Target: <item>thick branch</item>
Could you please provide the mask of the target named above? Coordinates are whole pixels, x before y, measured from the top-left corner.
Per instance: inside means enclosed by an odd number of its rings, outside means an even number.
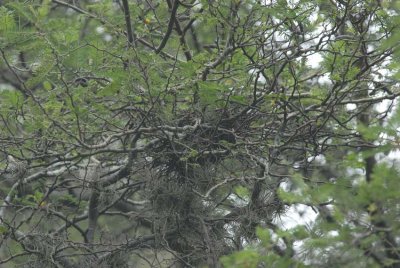
[[[165,46],[172,32],[174,23],[176,17],[176,13],[179,6],[179,1],[177,0],[175,0],[172,7],[170,19],[168,25],[167,31],[163,39],[160,44],[155,51],[156,53],[160,53],[161,51]]]
[[[125,20],[127,32],[128,41],[129,45],[134,45],[134,36],[131,23],[130,12],[129,7],[128,0],[122,0],[123,5],[124,9]]]

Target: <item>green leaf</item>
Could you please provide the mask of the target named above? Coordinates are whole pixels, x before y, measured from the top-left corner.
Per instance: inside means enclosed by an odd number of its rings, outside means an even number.
[[[8,232],[8,228],[5,226],[1,224],[0,225],[0,235],[5,234]]]
[[[44,81],[43,84],[43,88],[46,90],[51,90],[52,88],[52,84],[48,81]]]
[[[231,268],[256,268],[259,262],[260,255],[256,252],[258,251],[247,249],[249,250],[245,250],[238,252],[235,253],[230,256],[225,256],[221,258],[221,263],[222,263],[224,267]]]
[[[249,189],[245,187],[241,186],[236,186],[234,189],[235,192],[239,197],[244,198],[248,198],[250,195]]]
[[[43,193],[39,191],[35,191],[34,194],[34,200],[35,202],[39,202],[42,201],[42,200],[44,196],[44,195]]]
[[[39,8],[38,9],[38,19],[41,20],[45,18],[48,14],[51,6],[51,0],[43,0]]]
[[[0,90],[0,95],[2,102],[0,102],[0,104],[3,109],[5,108],[9,109],[8,108],[18,109],[22,106],[24,99],[22,93],[16,90],[2,90],[1,92]]]
[[[265,246],[269,245],[271,241],[271,234],[269,229],[265,229],[263,228],[257,227],[256,232],[257,237],[261,240],[262,244]]]
[[[3,7],[0,7],[0,34],[5,34],[8,32],[15,31],[16,29],[16,24],[14,20],[14,13],[10,10],[5,7],[6,6],[1,6]]]

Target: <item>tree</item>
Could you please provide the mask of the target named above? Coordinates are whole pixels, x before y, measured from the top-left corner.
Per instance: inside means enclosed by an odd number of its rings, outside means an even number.
[[[105,267],[220,267],[220,257],[245,248],[254,248],[221,259],[226,266],[287,265],[349,265],[353,263],[397,267],[399,259],[398,245],[396,170],[388,164],[377,164],[375,156],[378,152],[388,153],[397,137],[398,116],[389,116],[399,93],[393,63],[398,56],[394,32],[398,24],[398,8],[394,3],[375,1],[257,1],[251,0],[189,1],[168,0],[164,1],[83,1],[35,0],[31,1],[5,1],[0,8],[0,52],[2,61],[0,74],[1,189],[3,205],[0,209],[1,265],[36,267],[79,267],[86,265]],[[275,221],[293,204],[303,204],[318,211],[319,218],[310,230],[300,227],[285,232]],[[308,254],[300,257],[295,242],[303,240]],[[345,172],[360,168],[365,173],[350,176]],[[375,108],[383,100],[390,104],[383,111]]]

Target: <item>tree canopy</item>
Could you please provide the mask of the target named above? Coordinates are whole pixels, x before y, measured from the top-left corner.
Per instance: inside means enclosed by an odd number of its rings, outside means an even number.
[[[292,0],[263,1],[251,0],[80,0],[0,1],[0,267],[4,267],[220,267],[400,267],[400,203],[398,149],[400,145],[399,74],[400,7],[396,1],[358,0]],[[316,219],[287,228],[285,220],[297,208],[303,208],[305,214],[313,213]]]

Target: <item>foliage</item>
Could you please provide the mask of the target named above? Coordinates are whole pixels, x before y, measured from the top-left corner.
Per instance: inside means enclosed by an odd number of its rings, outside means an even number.
[[[399,142],[400,113],[396,101],[400,93],[398,86],[398,7],[395,2],[370,0],[292,1],[223,0],[219,1],[147,1],[107,0],[103,1],[19,0],[2,2],[0,9],[0,194],[3,204],[0,208],[0,264],[6,267],[81,267],[85,265],[104,267],[300,267],[308,266],[335,267],[399,267],[398,191],[396,162],[389,161]],[[317,217],[312,223],[287,228],[278,221],[299,205],[315,211]]]

